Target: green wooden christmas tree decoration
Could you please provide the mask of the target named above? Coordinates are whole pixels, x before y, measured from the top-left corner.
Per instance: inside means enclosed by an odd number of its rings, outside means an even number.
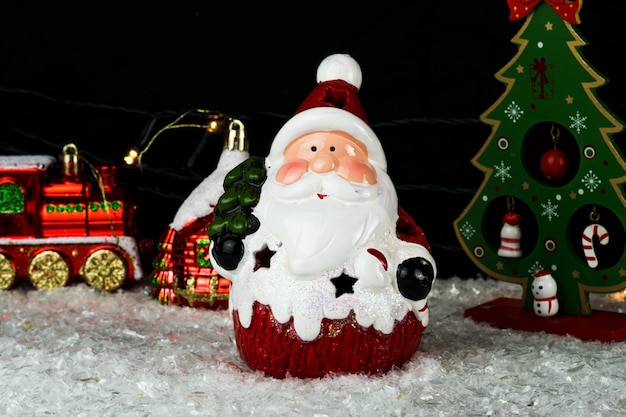
[[[595,334],[581,333],[567,326],[580,327],[580,322],[567,322],[599,316],[590,306],[589,294],[615,292],[626,288],[626,234],[621,219],[626,218],[626,163],[611,137],[622,130],[623,124],[594,96],[594,90],[607,82],[583,58],[579,49],[586,44],[575,28],[578,23],[582,0],[508,0],[512,20],[525,19],[525,23],[511,41],[519,45],[518,53],[495,76],[507,86],[504,94],[481,116],[481,120],[492,127],[491,135],[471,162],[486,175],[483,182],[469,204],[454,223],[455,232],[465,252],[479,268],[492,277],[521,285],[524,293],[518,304],[521,313],[512,312],[512,303],[490,305],[491,317],[484,320],[496,325],[607,340],[626,338],[626,329],[610,329],[608,336]],[[556,294],[541,293],[542,281],[534,281],[547,276],[556,282]],[[626,324],[621,316],[609,319],[619,327]],[[516,317],[503,323],[497,322],[508,314]],[[477,310],[467,310],[466,315],[473,316]]]

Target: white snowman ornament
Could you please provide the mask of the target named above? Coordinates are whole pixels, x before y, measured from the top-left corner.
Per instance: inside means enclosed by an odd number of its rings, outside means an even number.
[[[233,317],[236,343],[242,357],[250,367],[274,376],[320,377],[329,374],[361,373],[380,374],[407,361],[416,350],[428,321],[428,296],[437,273],[436,265],[422,231],[398,204],[395,188],[387,172],[387,162],[380,140],[369,126],[357,94],[361,84],[361,68],[353,58],[345,54],[335,54],[324,59],[318,68],[316,87],[274,137],[269,153],[264,159],[252,157],[227,175],[224,185],[225,192],[215,208],[215,219],[207,229],[211,240],[211,263],[221,275],[231,280],[230,309]]]
[[[536,315],[543,317],[550,317],[556,315],[559,309],[559,304],[557,296],[557,282],[547,270],[540,270],[535,275],[531,287],[534,299],[533,304],[533,308]]]

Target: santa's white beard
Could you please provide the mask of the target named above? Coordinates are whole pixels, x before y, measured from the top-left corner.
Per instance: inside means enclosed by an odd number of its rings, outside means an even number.
[[[371,186],[352,184],[332,173],[323,175],[307,174],[294,184],[288,185],[277,184],[270,176],[264,185],[259,202],[255,209],[255,214],[259,219],[262,227],[271,232],[280,242],[285,252],[289,271],[300,279],[314,278],[329,273],[337,276],[351,259],[358,248],[387,231],[396,219],[397,203],[394,190],[388,188],[390,179]]]

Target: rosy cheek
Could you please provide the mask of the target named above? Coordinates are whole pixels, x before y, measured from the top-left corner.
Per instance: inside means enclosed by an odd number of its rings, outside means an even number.
[[[276,175],[276,180],[280,183],[287,185],[291,184],[297,181],[307,172],[308,168],[308,162],[304,160],[300,159],[296,159],[284,163],[279,169]]]
[[[339,163],[339,166],[336,173],[350,182],[359,183],[366,183],[372,185],[377,183],[377,176],[374,167],[368,163],[355,158],[342,158]]]

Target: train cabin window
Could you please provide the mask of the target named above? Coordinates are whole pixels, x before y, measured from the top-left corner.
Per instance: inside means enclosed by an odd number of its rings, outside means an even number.
[[[19,214],[24,212],[25,206],[24,190],[18,185],[11,181],[6,181],[1,183],[0,184],[0,214]]]

